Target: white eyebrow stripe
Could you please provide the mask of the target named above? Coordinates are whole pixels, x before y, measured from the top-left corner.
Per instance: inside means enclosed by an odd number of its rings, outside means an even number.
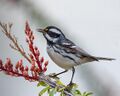
[[[48,30],[58,34],[61,34],[59,30],[55,29],[52,29]]]

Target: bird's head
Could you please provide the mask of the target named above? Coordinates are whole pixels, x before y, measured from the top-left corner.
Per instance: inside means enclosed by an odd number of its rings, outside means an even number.
[[[46,39],[48,43],[53,43],[53,44],[57,42],[63,38],[65,37],[61,30],[58,28],[54,26],[49,26],[43,29],[37,29],[37,31],[43,33],[43,34]]]

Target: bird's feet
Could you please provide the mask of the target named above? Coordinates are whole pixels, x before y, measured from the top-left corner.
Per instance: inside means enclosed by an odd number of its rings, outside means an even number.
[[[71,82],[66,86],[74,86],[76,84],[72,82]]]
[[[77,86],[76,83],[71,82],[66,86],[65,90],[69,92],[70,92]]]

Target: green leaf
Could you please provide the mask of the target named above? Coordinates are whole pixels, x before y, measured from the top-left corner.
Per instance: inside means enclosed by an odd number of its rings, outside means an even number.
[[[77,90],[73,91],[72,90],[72,94],[75,96],[82,96],[79,90],[75,91]]]
[[[84,91],[83,96],[90,96],[94,93],[90,92],[85,92]]]
[[[75,90],[75,94],[77,94],[81,95],[81,92],[79,90]]]
[[[51,88],[49,88],[47,92],[48,92],[49,95]]]
[[[65,90],[66,87],[61,87],[63,88],[60,88],[56,91],[61,92],[64,90]]]
[[[65,96],[63,92],[63,90],[60,94],[60,96]]]
[[[41,96],[47,91],[49,90],[47,89],[51,88],[49,86],[45,88],[40,91],[39,96]]]
[[[46,86],[48,85],[44,82],[42,81],[38,83],[37,86],[37,87],[42,86]]]
[[[66,86],[59,80],[58,80],[55,82],[59,85],[61,85]]]
[[[91,92],[89,92],[85,94],[87,95],[85,96],[90,96],[94,93]]]
[[[49,94],[49,96],[54,96],[55,93],[56,95],[57,89],[58,88],[53,88]]]

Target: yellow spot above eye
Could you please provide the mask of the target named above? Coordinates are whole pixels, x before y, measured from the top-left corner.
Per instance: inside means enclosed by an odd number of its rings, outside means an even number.
[[[43,30],[47,32],[49,30],[46,28]]]

